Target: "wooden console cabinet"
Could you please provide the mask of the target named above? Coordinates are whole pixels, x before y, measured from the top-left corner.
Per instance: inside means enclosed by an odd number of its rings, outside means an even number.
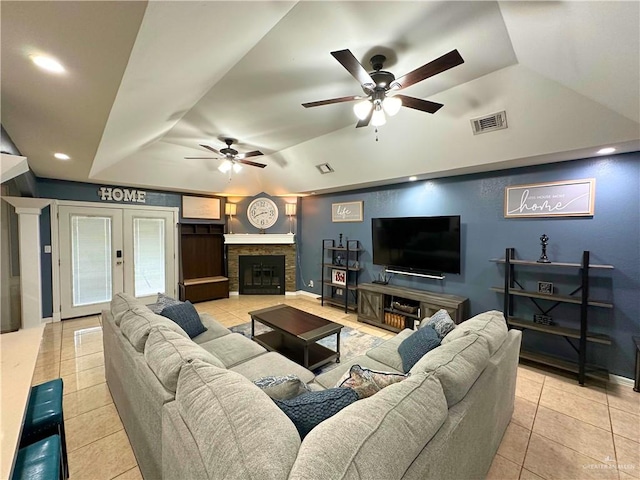
[[[395,332],[399,332],[405,328],[413,328],[415,322],[432,315],[440,309],[446,309],[456,324],[460,323],[468,318],[469,302],[467,298],[454,295],[437,293],[389,285],[366,283],[358,285],[358,321],[366,323]],[[397,309],[398,304],[402,307],[410,307],[406,309]]]

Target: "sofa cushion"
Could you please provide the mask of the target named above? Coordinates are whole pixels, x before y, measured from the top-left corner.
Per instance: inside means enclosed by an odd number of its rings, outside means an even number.
[[[292,374],[298,377],[302,382],[307,383],[314,379],[314,373],[299,365],[280,354],[275,352],[267,352],[235,365],[230,369],[253,381],[261,377],[272,376],[284,376]]]
[[[205,332],[206,331],[194,306],[187,300],[186,302],[167,306],[162,310],[161,315],[172,320],[177,324],[188,334],[191,339]]]
[[[413,374],[433,372],[442,385],[449,408],[456,404],[463,399],[469,390],[485,368],[489,360],[489,349],[487,341],[482,337],[476,334],[470,334],[442,345],[428,353],[414,365],[410,372]]]
[[[135,307],[141,307],[145,305],[141,302],[131,295],[121,292],[114,295],[110,305],[110,309],[116,325],[120,326],[121,321],[124,314]]]
[[[230,368],[237,364],[248,360],[266,352],[266,349],[244,336],[237,333],[231,333],[231,334],[200,344],[201,347],[214,354],[222,361],[226,368]]]
[[[250,479],[281,480],[286,478],[295,460],[300,444],[300,438],[295,427],[282,411],[257,386],[237,373],[212,366],[197,359],[181,367],[175,401],[181,416],[192,435],[209,478]]]
[[[191,339],[198,344],[202,344],[214,339],[227,335],[232,332],[218,322],[210,315],[206,313],[200,313],[199,315],[202,323],[207,330],[201,334]]]
[[[123,315],[120,326],[122,333],[129,341],[134,348],[139,352],[143,352],[145,344],[149,334],[150,329],[154,326],[158,326],[162,325],[173,331],[182,335],[186,338],[189,336],[176,323],[162,316],[153,313],[145,306],[138,306],[128,311]]]
[[[341,410],[359,399],[358,395],[354,390],[345,388],[332,388],[326,390],[311,392],[286,400],[274,400],[275,404],[287,415],[296,427],[302,440],[315,427],[322,422],[336,414]]]
[[[414,332],[401,343],[398,348],[398,352],[402,360],[403,368],[403,372],[408,372],[415,364],[419,360],[428,352],[440,345],[440,339],[437,333],[432,326],[428,326]]]
[[[434,375],[421,373],[388,387],[371,397],[354,403],[320,424],[306,436],[289,476],[289,480],[307,480],[311,478],[320,478],[336,480],[349,479],[400,479],[425,446],[441,427],[448,415],[446,400],[439,382]],[[461,455],[458,451],[452,455]]]
[[[436,332],[441,340],[452,330],[455,328],[456,324],[451,318],[448,312],[444,309],[440,309],[430,317],[425,319],[420,323],[419,328],[423,328],[427,326],[431,326]]]
[[[493,310],[482,313],[460,324],[446,336],[442,343],[448,343],[472,333],[475,333],[485,338],[489,346],[490,355],[492,355],[500,348],[507,336],[508,330],[504,316],[502,312]]]
[[[353,389],[358,395],[359,399],[367,398],[373,395],[389,385],[399,382],[407,378],[406,375],[392,372],[381,372],[363,368],[357,364],[352,366],[343,379],[336,384],[336,387],[347,388]]]
[[[341,363],[335,367],[317,376],[314,381],[325,388],[333,388],[340,379],[349,372],[350,368],[354,365],[357,364],[364,368],[366,368],[377,371],[394,371],[394,369],[385,364],[375,360],[365,355],[360,355],[362,356],[354,357]],[[398,370],[397,373],[404,373]]]
[[[310,391],[304,382],[303,382],[295,375],[286,375],[284,376],[266,376],[253,381],[253,383],[257,386],[271,398],[275,400],[287,400],[293,398]]]
[[[160,315],[162,311],[165,307],[182,303],[182,302],[166,295],[163,293],[159,292],[155,303],[146,306],[153,312]]]
[[[144,350],[145,360],[158,379],[168,391],[175,393],[180,370],[183,364],[193,360],[198,359],[223,369],[223,363],[213,355],[183,336],[164,327],[160,326],[151,328]]]
[[[405,329],[392,338],[366,352],[367,356],[377,361],[387,365],[395,370],[401,371],[403,370],[402,359],[398,352],[398,346],[415,331],[411,329]]]

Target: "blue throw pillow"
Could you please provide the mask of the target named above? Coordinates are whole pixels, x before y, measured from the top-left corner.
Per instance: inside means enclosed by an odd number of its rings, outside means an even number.
[[[402,360],[404,373],[407,373],[426,353],[440,345],[440,339],[437,332],[430,324],[417,330],[403,341],[398,348],[398,352]]]
[[[170,319],[176,323],[188,334],[191,339],[201,334],[207,330],[202,323],[198,314],[195,308],[190,301],[185,301],[187,302],[167,306],[161,311],[161,315]]]
[[[359,399],[358,395],[352,388],[333,388],[325,390],[309,392],[288,400],[274,400],[277,406],[289,417],[296,427],[302,440],[318,424],[334,415],[347,406]]]

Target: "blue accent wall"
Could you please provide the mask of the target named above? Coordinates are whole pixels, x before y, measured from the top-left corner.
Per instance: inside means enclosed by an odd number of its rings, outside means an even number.
[[[588,343],[588,359],[609,369],[611,373],[633,378],[635,351],[630,335],[640,335],[640,152],[410,183],[393,186],[336,194],[305,197],[301,203],[298,249],[301,267],[298,271],[298,287],[320,294],[321,262],[321,242],[324,237],[337,239],[340,232],[347,238],[360,240],[365,251],[361,256],[361,283],[374,280],[382,268],[372,264],[371,219],[376,217],[461,215],[462,271],[460,275],[449,275],[442,281],[395,275],[390,282],[396,285],[469,297],[472,316],[490,309],[503,310],[503,295],[492,291],[490,287],[504,285],[503,268],[489,259],[504,257],[506,247],[515,247],[518,258],[536,260],[541,252],[539,237],[544,233],[550,238],[547,254],[552,261],[580,263],[583,250],[591,251],[591,263],[613,265],[616,269],[592,271],[590,297],[613,302],[614,309],[589,308],[589,321],[594,331],[609,334],[614,341],[611,346]],[[595,213],[594,217],[505,219],[503,215],[505,186],[584,178],[596,178]],[[568,294],[579,284],[578,269],[554,270],[535,268],[515,270],[518,277],[527,287],[535,290],[537,281],[552,281],[559,293]],[[525,347],[568,358],[577,358],[563,337],[525,332]],[[364,200],[364,221],[355,223],[331,223],[331,203]],[[549,313],[558,324],[579,328],[579,306],[560,305]],[[516,299],[516,315],[529,318],[536,310],[529,298]],[[312,279],[316,288],[306,287]]]

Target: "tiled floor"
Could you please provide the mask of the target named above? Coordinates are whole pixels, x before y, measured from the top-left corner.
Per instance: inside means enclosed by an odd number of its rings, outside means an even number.
[[[527,366],[519,366],[514,414],[487,478],[533,480],[547,479],[578,480],[596,478],[627,480],[640,477],[640,395],[628,387],[610,385],[579,387],[573,379]],[[141,478],[131,447],[105,382],[100,318],[96,316],[47,325],[33,380],[33,385],[59,376],[64,379],[64,411],[67,431],[71,479],[107,479],[132,480]],[[389,332],[356,322],[355,316],[330,307],[321,307],[317,301],[309,297],[236,296],[231,298],[196,304],[197,311],[209,313],[227,327],[250,321],[249,311],[283,302],[367,333],[387,338],[392,336]]]

